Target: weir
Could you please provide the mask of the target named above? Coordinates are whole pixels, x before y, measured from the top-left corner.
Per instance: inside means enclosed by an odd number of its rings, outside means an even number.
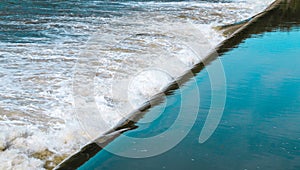
[[[260,34],[271,31],[275,29],[289,29],[287,26],[282,27],[282,22],[286,22],[293,21],[296,19],[300,20],[297,16],[300,12],[300,2],[296,0],[277,0],[263,12],[255,16],[248,21],[239,24],[238,26],[234,25],[219,27],[220,31],[222,31],[229,37],[219,45],[216,48],[217,53],[213,53],[209,55],[200,63],[194,66],[191,70],[195,76],[207,65],[212,62],[218,57],[229,51],[238,45],[244,40],[254,35]],[[162,96],[165,94],[170,96],[174,90],[180,88],[180,85],[190,80],[193,75],[188,74],[184,75],[176,81],[181,83],[179,84],[175,82],[165,89],[162,93],[155,96],[148,102],[143,106],[135,112],[131,113],[129,118],[122,121],[114,128],[103,135],[94,141],[84,147],[78,152],[68,158],[55,168],[58,169],[75,169],[82,165],[96,154],[104,148],[101,147],[105,146],[115,139],[123,133],[131,130],[136,128],[135,123],[145,114],[147,114],[147,110],[155,103],[158,104],[162,102],[163,100]],[[300,23],[294,22],[295,25]],[[290,27],[294,26],[292,23]]]

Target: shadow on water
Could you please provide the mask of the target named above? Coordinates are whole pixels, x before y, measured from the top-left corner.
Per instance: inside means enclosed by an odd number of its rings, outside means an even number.
[[[221,55],[226,52],[234,48],[244,40],[254,35],[261,34],[265,32],[271,32],[276,29],[280,29],[284,31],[288,31],[295,26],[298,26],[300,22],[300,16],[299,18],[300,10],[300,1],[296,0],[281,0],[279,1],[275,1],[272,8],[270,8],[263,12],[259,14],[252,20],[248,23],[244,23],[241,27],[233,36],[226,40],[217,48],[217,52]],[[235,26],[231,27],[224,27],[225,31]]]
[[[235,33],[216,48],[218,54],[214,53],[209,56],[206,61],[195,66],[192,70],[195,75],[196,75],[205,68],[205,65],[208,65],[215,60],[218,55],[223,55],[228,52],[235,48],[244,41],[249,38],[255,35],[259,35],[267,32],[271,32],[275,30],[289,31],[296,26],[300,25],[300,0],[279,0],[274,3],[269,9],[253,18],[248,22],[242,24]],[[118,126],[107,133],[95,141],[87,145],[83,148],[77,153],[70,157],[56,168],[59,169],[75,169],[79,167],[86,162],[91,158],[102,150],[101,146],[105,146],[109,144],[123,133],[127,132],[131,130],[139,128],[136,122],[142,118],[149,110],[150,104],[148,103],[137,111],[131,114],[130,118],[121,122]],[[165,90],[165,94],[170,95],[174,93],[180,86],[174,84]],[[164,101],[160,94],[154,98],[151,104],[155,103],[157,105]],[[186,83],[191,78],[189,74],[181,78],[181,84]],[[229,30],[231,27],[224,27],[223,30]],[[224,153],[220,153],[221,155]]]

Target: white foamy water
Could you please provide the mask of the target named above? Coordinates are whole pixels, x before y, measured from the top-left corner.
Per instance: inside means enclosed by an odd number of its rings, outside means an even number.
[[[253,0],[244,1],[238,0],[233,2],[213,3],[200,1],[182,2],[125,2],[107,5],[96,2],[87,2],[81,9],[92,9],[93,13],[82,16],[71,12],[66,15],[45,15],[30,19],[1,20],[2,30],[0,46],[0,135],[0,169],[43,169],[46,161],[50,167],[52,161],[59,156],[72,154],[82,146],[111,128],[127,115],[165,87],[174,79],[181,75],[195,64],[199,62],[219,43],[226,38],[214,30],[213,26],[235,23],[248,18],[260,12],[270,4],[272,0],[265,1]],[[102,9],[101,4],[113,8],[108,12]],[[28,32],[28,35],[22,37],[15,29],[21,29],[20,33]],[[45,153],[46,149],[48,154],[42,157],[40,153]]]

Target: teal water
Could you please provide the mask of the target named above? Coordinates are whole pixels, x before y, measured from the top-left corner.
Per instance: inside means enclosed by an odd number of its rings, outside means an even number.
[[[203,145],[198,142],[199,135],[211,104],[211,93],[209,77],[207,70],[217,63],[213,62],[203,70],[195,77],[197,84],[191,81],[187,83],[179,90],[174,91],[172,95],[167,96],[166,102],[153,108],[136,124],[137,128],[122,134],[130,137],[143,138],[154,136],[166,131],[175,120],[180,110],[182,100],[188,101],[194,99],[194,94],[190,93],[197,88],[200,93],[200,108],[197,119],[190,132],[178,145],[167,152],[154,157],[137,159],[118,156],[106,151],[105,149],[127,150],[134,149],[135,143],[126,143],[125,136],[120,136],[78,169],[84,170],[91,169],[127,170],[142,169],[177,169],[229,169],[270,169],[295,170],[300,169],[300,76],[300,56],[300,27],[294,27],[289,30],[275,30],[248,38],[237,47],[222,55],[220,59],[223,64],[227,81],[227,89],[226,104],[222,119],[218,127],[211,137]],[[180,122],[181,126],[189,126],[190,121],[187,117],[186,121]],[[154,148],[165,143],[157,143],[149,148]],[[148,119],[152,119],[157,118],[149,123],[142,123]],[[184,98],[180,98],[182,93],[187,94]],[[193,105],[189,105],[190,109],[194,110]]]

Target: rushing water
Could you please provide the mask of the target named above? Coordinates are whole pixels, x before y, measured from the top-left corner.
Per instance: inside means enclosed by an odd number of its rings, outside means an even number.
[[[166,102],[151,109],[136,125],[136,129],[126,132],[111,143],[79,169],[131,169],[219,169],[223,170],[240,169],[262,169],[295,170],[300,169],[300,91],[300,71],[299,62],[300,46],[299,41],[300,37],[299,16],[299,3],[295,3],[294,13],[289,11],[274,13],[272,17],[280,17],[282,21],[269,19],[274,23],[266,21],[263,30],[273,30],[270,32],[255,34],[230,51],[223,54],[220,59],[223,64],[227,81],[227,90],[226,105],[221,122],[211,138],[201,145],[198,141],[199,135],[211,105],[211,80],[208,71],[219,62],[214,61],[195,77],[197,85],[191,81],[179,90],[174,91],[172,96],[167,96]],[[189,104],[190,110],[180,113],[182,108],[182,101],[189,101],[194,100],[194,93],[190,93],[197,88],[200,92],[201,103],[197,119],[190,133],[175,147],[169,151],[155,157],[136,159],[117,156],[107,151],[121,151],[118,153],[128,153],[133,152],[137,153],[148,152],[166,144],[167,140],[160,140],[156,143],[142,148],[135,142],[128,142],[127,136],[138,138],[148,138],[165,132],[174,122],[179,113],[189,116],[188,112],[193,112],[195,106]],[[188,126],[192,122],[188,118],[181,122],[181,127]],[[270,25],[279,25],[281,29],[279,29]],[[146,123],[148,119],[155,120],[150,123]],[[182,93],[188,94],[182,99]],[[178,128],[178,135],[182,132]]]
[[[262,2],[258,0],[240,1],[169,1],[163,2],[145,1],[24,1],[4,0],[0,4],[0,139],[0,169],[7,169],[12,168],[21,169],[44,168],[46,160],[48,167],[53,167],[58,156],[65,157],[78,149],[93,138],[101,134],[116,124],[123,117],[117,111],[130,103],[136,107],[160,89],[156,89],[157,86],[165,86],[170,80],[200,60],[192,54],[190,48],[178,41],[196,42],[196,44],[212,44],[202,48],[203,56],[214,46],[225,38],[211,27],[242,21],[263,10],[272,0]],[[82,76],[78,68],[95,68],[96,68],[93,79],[94,87],[94,96],[98,107],[108,126],[104,128],[88,129],[88,135],[80,125],[90,123],[91,115],[76,117],[82,113],[75,114],[74,105],[74,92],[72,87],[74,74]],[[166,65],[173,70],[167,70],[172,73],[170,79],[159,72],[151,71],[144,74],[152,80],[165,80],[165,82],[154,81],[146,84],[143,79],[132,83],[130,96],[132,101],[124,100],[121,95],[111,96],[109,89],[115,83],[112,79],[117,72],[121,78],[127,78],[142,70],[155,67],[167,68]],[[86,79],[80,79],[75,84],[86,84]],[[125,115],[131,111],[132,107],[124,109]],[[195,36],[200,33],[202,37],[195,41]],[[177,62],[171,62],[170,57],[175,58]],[[78,88],[79,93],[85,93],[82,89]],[[86,55],[90,52],[97,55]],[[80,67],[75,67],[78,62]],[[165,65],[164,61],[170,61]],[[139,89],[138,93],[134,89]]]

